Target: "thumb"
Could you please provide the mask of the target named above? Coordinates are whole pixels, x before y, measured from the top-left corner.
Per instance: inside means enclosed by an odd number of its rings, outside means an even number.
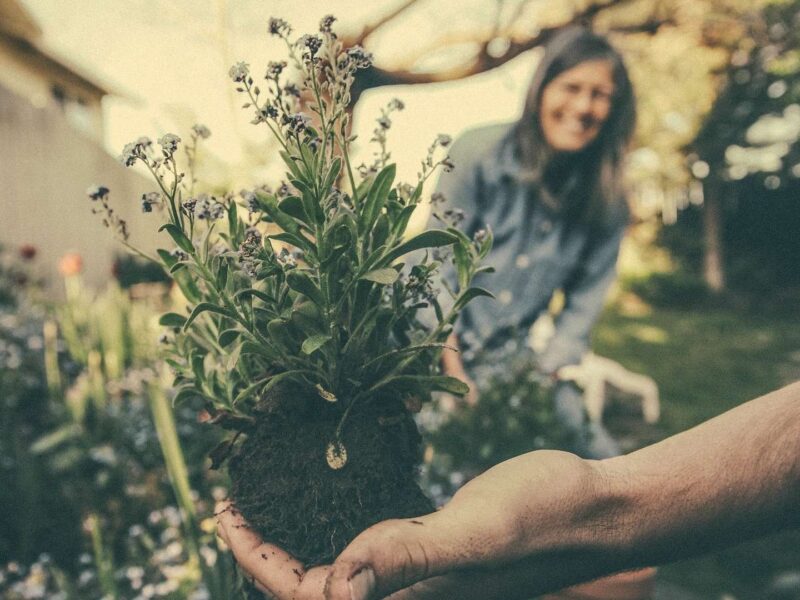
[[[326,587],[326,600],[370,600],[384,597],[394,591],[403,589],[444,569],[451,561],[453,555],[447,533],[449,528],[443,527],[438,512],[416,519],[392,520],[377,524],[359,535],[339,556],[332,567]]]

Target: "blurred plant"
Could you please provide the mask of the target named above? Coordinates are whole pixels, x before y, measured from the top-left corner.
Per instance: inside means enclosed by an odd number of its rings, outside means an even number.
[[[439,505],[443,504],[466,482],[500,462],[534,450],[571,448],[574,441],[572,433],[565,429],[555,416],[549,380],[545,380],[533,368],[530,353],[513,350],[481,359],[483,364],[492,365],[491,370],[477,380],[480,391],[480,401],[474,406],[455,404],[451,410],[444,411],[433,406],[425,407],[418,418],[428,441],[423,472],[424,486]]]

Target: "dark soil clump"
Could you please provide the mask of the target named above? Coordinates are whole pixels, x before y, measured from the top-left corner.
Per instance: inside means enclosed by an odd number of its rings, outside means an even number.
[[[341,414],[335,405],[321,403],[318,398],[304,400],[295,396],[289,401],[276,402],[271,409],[258,417],[255,427],[230,460],[229,471],[232,482],[231,495],[238,509],[253,528],[267,541],[278,545],[309,566],[329,563],[364,529],[384,519],[414,517],[431,512],[435,508],[416,483],[415,477],[421,454],[421,437],[411,416],[401,403],[372,402],[355,408],[345,423],[341,438],[347,453],[347,463],[339,470],[332,470],[326,460],[326,447],[333,437]]]

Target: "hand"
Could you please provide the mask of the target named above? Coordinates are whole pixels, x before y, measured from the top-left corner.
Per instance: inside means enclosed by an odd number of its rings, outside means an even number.
[[[541,514],[564,514],[563,505],[577,505],[586,494],[586,480],[594,474],[592,464],[562,452],[540,451],[506,461],[466,484],[442,510],[419,518],[385,521],[370,528],[357,537],[342,553],[333,566],[316,567],[305,571],[301,563],[276,546],[265,543],[247,527],[241,516],[230,503],[218,505],[219,532],[258,589],[279,600],[302,600],[325,597],[331,600],[348,600],[355,599],[389,598],[393,600],[458,599],[526,598],[545,589],[556,589],[573,580],[575,563],[557,546],[564,538],[560,531],[569,527],[555,517],[539,524]],[[536,561],[545,563],[548,571],[547,586],[543,588]],[[532,549],[540,549],[543,541],[552,551],[529,558]]]
[[[240,567],[254,586],[268,598],[279,600],[318,600],[323,597],[325,583],[331,567],[318,567],[306,570],[302,564],[279,547],[265,542],[254,532],[248,528],[243,518],[230,501],[225,501],[217,504],[215,511],[218,526],[217,530],[218,534],[230,548]]]
[[[579,507],[597,476],[597,465],[563,452],[539,451],[506,461],[469,482],[438,512],[414,519],[390,520],[375,525],[358,536],[339,556],[332,567],[325,598],[329,600],[369,600],[387,597],[393,600],[440,600],[458,598],[463,600],[525,598],[575,583],[577,562],[585,561],[585,556],[571,557],[566,550],[570,542],[561,532],[570,529],[574,511],[564,510],[564,506]],[[604,561],[598,559],[592,573],[588,573],[584,565],[578,577],[589,578],[602,573]]]

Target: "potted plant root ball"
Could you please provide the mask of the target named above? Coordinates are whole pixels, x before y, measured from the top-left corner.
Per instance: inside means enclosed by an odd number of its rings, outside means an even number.
[[[438,166],[451,167],[445,151],[450,139],[442,135],[431,145],[415,184],[397,183],[385,146],[390,113],[403,107],[395,100],[381,113],[373,140],[379,145],[375,164],[354,170],[349,160],[349,91],[358,70],[370,67],[370,56],[358,47],[344,49],[331,29],[332,16],[321,23],[320,33],[292,40],[290,26],[278,18],[270,21],[270,31],[286,42],[289,61],[269,62],[265,81],[256,84],[247,64],[238,62],[229,72],[256,124],[267,128],[277,141],[287,180],[274,190],[265,186],[230,196],[195,192],[194,158],[199,140],[208,137],[208,129],[196,125],[181,155],[179,137],[165,134],[156,145],[144,138],[126,146],[122,159],[128,166],[141,162],[154,174],[159,189],[143,197],[143,210],[164,215],[162,230],[175,247],[158,251],[158,260],[180,288],[187,302],[186,311],[163,314],[160,323],[169,329],[163,343],[175,374],[176,402],[199,396],[207,404],[205,419],[231,431],[229,439],[211,454],[215,468],[227,459],[233,499],[238,510],[265,539],[278,544],[310,566],[331,561],[360,531],[383,519],[423,514],[433,508],[414,480],[420,459],[420,437],[411,413],[434,391],[465,394],[466,384],[438,373],[438,357],[459,311],[472,299],[489,293],[469,285],[491,245],[491,235],[472,240],[452,226],[408,234],[408,221],[421,200],[424,182]],[[108,204],[108,189],[100,188],[92,194],[94,210],[125,239],[126,231]],[[438,274],[443,260],[454,260],[458,285],[446,286],[447,307],[438,305]]]

